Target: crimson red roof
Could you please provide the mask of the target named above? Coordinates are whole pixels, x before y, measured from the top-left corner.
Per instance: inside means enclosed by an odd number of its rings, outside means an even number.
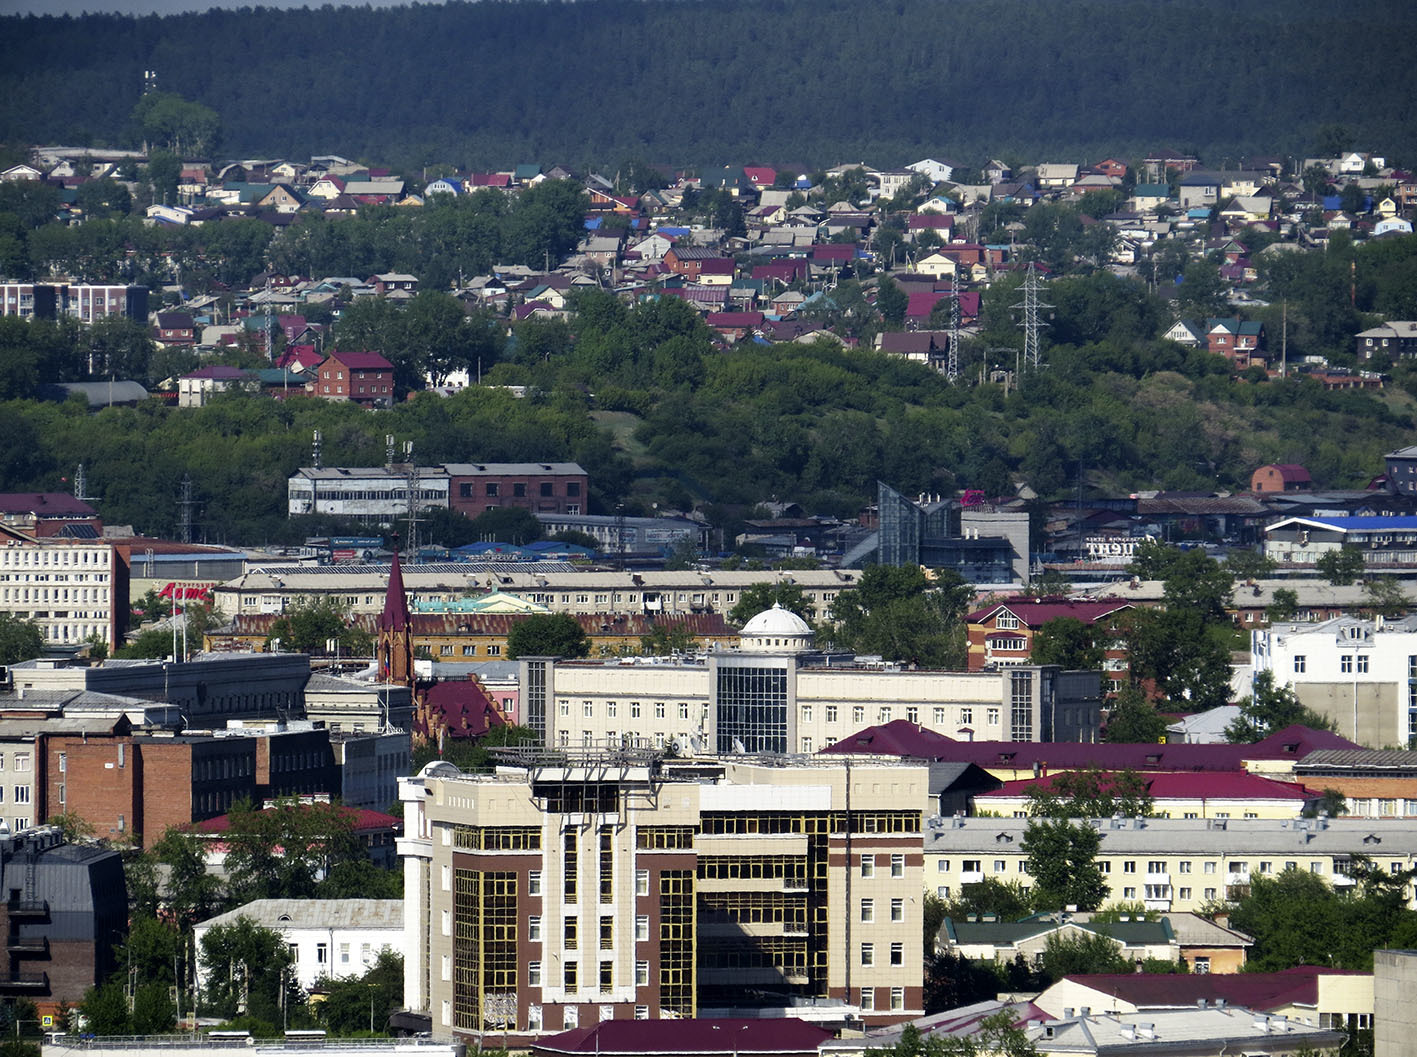
[[[336,350],[330,353],[329,358],[343,364],[346,368],[357,369],[393,370],[392,365],[388,360],[378,353],[365,351],[357,352],[349,352],[341,350]]]
[[[97,512],[90,505],[65,492],[27,492],[23,493],[0,493],[0,513],[13,514],[33,514],[43,517],[59,517],[68,516],[95,517]]]
[[[1250,799],[1285,799],[1300,802],[1313,798],[1315,794],[1309,793],[1301,785],[1273,780],[1245,772],[1225,773],[1160,772],[1145,775],[1146,791],[1154,798],[1198,799],[1207,798]],[[999,790],[978,795],[977,799],[996,797],[1017,797],[1035,789],[1050,790],[1055,786],[1057,773],[1044,778],[1007,781]]]
[[[394,552],[392,560],[389,579],[384,606],[378,624],[380,631],[403,631],[409,627],[410,616],[398,553]]]
[[[973,763],[985,769],[1001,766],[1028,770],[1034,763],[1055,770],[1069,770],[1095,765],[1105,770],[1184,771],[1241,771],[1245,760],[1298,759],[1317,749],[1360,747],[1338,735],[1294,725],[1251,745],[1060,743],[957,741],[906,720],[896,720],[886,724],[868,727],[821,750],[825,753],[875,754],[944,761]]]
[[[351,819],[355,833],[371,830],[398,828],[403,822],[395,816],[373,810],[337,805],[337,810],[343,815]],[[229,815],[221,815],[195,823],[194,829],[204,833],[222,833],[227,831],[231,825]],[[280,807],[280,810],[303,810],[307,805],[296,805]]]
[[[773,1019],[726,1019],[612,1020],[574,1029],[544,1038],[533,1044],[536,1052],[571,1054],[634,1054],[695,1053],[770,1054],[816,1052],[821,1043],[831,1038],[833,1033],[795,1018]]]
[[[1062,617],[1071,617],[1089,625],[1104,616],[1130,607],[1129,603],[1118,601],[1090,601],[1059,599],[1008,598],[968,615],[967,622],[973,624],[980,623],[991,618],[1001,610],[1006,610],[1018,618],[1027,627],[1037,629],[1050,620]]]

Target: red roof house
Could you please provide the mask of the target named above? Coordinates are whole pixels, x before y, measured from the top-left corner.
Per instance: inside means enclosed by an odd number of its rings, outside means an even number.
[[[334,350],[318,368],[316,380],[306,385],[307,392],[331,400],[347,400],[368,407],[391,407],[394,397],[393,365],[380,354],[372,352],[350,352]]]
[[[831,1032],[796,1018],[770,1019],[724,1019],[609,1020],[542,1038],[531,1044],[532,1057],[581,1057],[585,1055],[633,1055],[637,1057],[681,1057],[686,1054],[729,1057],[816,1057],[820,1045],[834,1036]]]

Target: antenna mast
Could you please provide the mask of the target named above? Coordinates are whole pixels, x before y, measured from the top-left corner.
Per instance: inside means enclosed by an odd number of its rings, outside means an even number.
[[[312,452],[312,467],[317,470],[322,469],[322,435],[320,430],[317,429],[313,431]]]
[[[179,523],[179,533],[180,541],[189,545],[192,541],[192,483],[190,474],[184,474],[181,484],[181,497],[179,501],[180,518]]]
[[[959,265],[957,261],[951,277],[951,310],[948,355],[946,373],[948,381],[952,384],[957,382],[959,374],[959,350],[961,315],[959,276]]]
[[[1034,262],[1029,262],[1025,280],[1022,286],[1024,301],[1011,307],[1023,310],[1023,319],[1018,325],[1024,330],[1025,342],[1023,353],[1023,363],[1026,368],[1037,369],[1040,365],[1040,332],[1042,327],[1048,324],[1040,319],[1040,310],[1055,307],[1038,300],[1041,284],[1037,276]]]
[[[77,467],[74,478],[74,495],[77,500],[87,502],[96,501],[96,497],[89,496],[87,493],[86,480],[86,470],[84,464],[80,463]]]
[[[404,447],[404,452],[407,460],[406,485],[408,500],[408,525],[406,550],[412,560],[416,560],[418,544],[418,524],[420,481],[420,473],[413,456],[413,441],[406,441]]]

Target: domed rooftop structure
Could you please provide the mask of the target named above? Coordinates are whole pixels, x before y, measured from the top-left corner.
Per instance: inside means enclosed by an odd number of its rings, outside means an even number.
[[[744,651],[765,652],[800,651],[812,649],[815,632],[808,623],[792,611],[784,608],[777,602],[770,609],[758,613],[747,622],[740,633],[741,646]]]

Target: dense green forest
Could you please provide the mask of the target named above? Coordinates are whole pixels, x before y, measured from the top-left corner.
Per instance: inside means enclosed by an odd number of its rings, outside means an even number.
[[[162,18],[105,15],[0,18],[0,141],[119,145],[136,138],[128,118],[142,91],[144,70],[156,70],[161,85],[219,113],[221,134],[200,137],[208,153],[245,156],[341,154],[403,165],[618,164],[628,157],[675,164],[760,160],[814,167],[868,155],[875,164],[901,163],[931,154],[967,160],[1001,154],[1030,162],[1057,150],[1088,159],[1160,148],[1199,150],[1216,164],[1239,165],[1246,154],[1303,154],[1320,126],[1338,122],[1353,130],[1356,145],[1401,158],[1417,147],[1417,69],[1393,59],[1417,48],[1417,9],[1368,0],[1340,4],[1263,0],[1240,6],[1212,0],[1089,0],[1043,3],[1038,0],[898,0],[889,4],[771,0],[597,0],[585,3],[520,0],[386,8],[240,9]]]

